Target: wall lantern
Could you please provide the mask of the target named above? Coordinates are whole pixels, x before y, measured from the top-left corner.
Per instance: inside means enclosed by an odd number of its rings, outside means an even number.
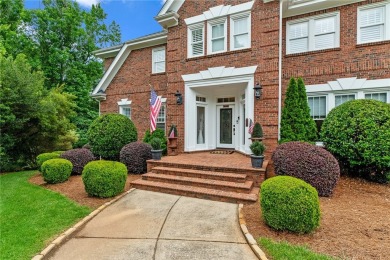
[[[262,94],[262,87],[258,82],[253,89],[254,89],[254,94],[257,100],[259,100]]]
[[[183,101],[182,100],[182,94],[177,90],[175,94],[174,94],[176,98],[176,103],[179,105],[181,105]]]

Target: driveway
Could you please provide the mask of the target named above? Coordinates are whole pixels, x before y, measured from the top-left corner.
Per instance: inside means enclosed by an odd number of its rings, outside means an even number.
[[[145,260],[180,259],[203,260],[210,259],[237,260],[241,259],[246,260],[257,259],[244,237],[239,226],[237,214],[238,206],[234,204],[204,200],[141,190],[135,190],[105,209],[89,222],[72,238],[58,248],[49,259],[118,259]]]

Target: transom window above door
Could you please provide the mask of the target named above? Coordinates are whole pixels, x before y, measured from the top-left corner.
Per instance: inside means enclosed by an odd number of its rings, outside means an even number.
[[[222,103],[235,102],[235,97],[226,97],[224,98],[219,98],[217,99],[217,103]]]

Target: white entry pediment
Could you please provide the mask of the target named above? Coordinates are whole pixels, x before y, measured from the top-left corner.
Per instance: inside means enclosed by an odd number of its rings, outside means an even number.
[[[242,67],[243,68],[228,67],[222,66],[220,67],[215,67],[206,69],[208,70],[201,71],[198,73],[192,74],[182,75],[183,80],[186,82],[215,79],[220,78],[225,78],[236,76],[252,75],[256,72],[257,66]]]

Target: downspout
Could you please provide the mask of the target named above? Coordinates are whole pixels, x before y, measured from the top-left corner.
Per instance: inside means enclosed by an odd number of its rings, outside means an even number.
[[[283,34],[283,30],[282,32],[283,26],[282,25],[283,20],[282,16],[283,12],[282,13],[283,7],[283,1],[285,0],[280,0],[279,15],[279,53],[278,55],[279,59],[278,64],[279,70],[278,74],[279,78],[279,85],[278,94],[279,92],[278,101],[278,142],[280,139],[280,134],[282,105],[282,49],[283,39],[282,41]]]

